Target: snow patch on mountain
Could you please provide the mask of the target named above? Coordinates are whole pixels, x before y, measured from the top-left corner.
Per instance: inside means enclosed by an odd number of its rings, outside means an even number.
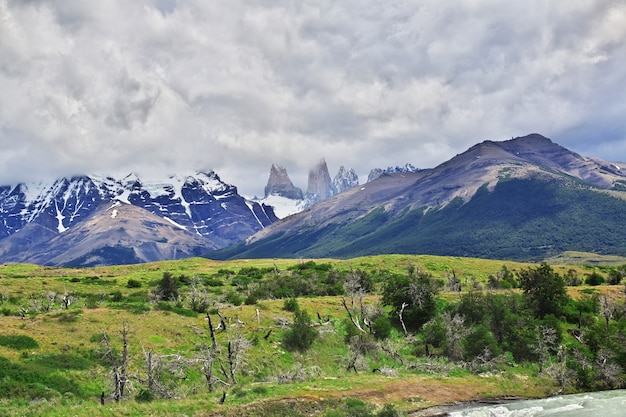
[[[280,219],[284,218],[297,213],[305,209],[306,207],[307,201],[303,199],[293,199],[277,195],[270,195],[265,198],[256,200],[258,202],[272,207],[276,216]]]
[[[65,218],[62,213],[59,209],[58,205],[55,201],[56,217],[58,221],[57,229],[59,233],[62,233],[69,229],[63,225],[63,221]]]
[[[176,222],[168,217],[164,216],[163,219],[170,223],[174,226],[180,229],[184,230],[188,230],[186,226],[181,225]]]

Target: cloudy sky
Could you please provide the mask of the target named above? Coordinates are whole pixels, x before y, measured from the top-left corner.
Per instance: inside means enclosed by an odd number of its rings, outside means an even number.
[[[272,162],[286,166],[295,184],[305,189],[308,169],[323,156],[333,176],[341,165],[357,169],[363,183],[370,168],[411,163],[422,168],[433,167],[485,139],[502,140],[536,131],[581,154],[626,162],[626,3],[622,0],[538,0],[516,1],[486,0],[315,0],[226,0],[118,0],[96,1],[60,0],[0,0],[0,183],[82,173],[125,173],[134,171],[151,175],[211,168],[246,195],[262,194]]]

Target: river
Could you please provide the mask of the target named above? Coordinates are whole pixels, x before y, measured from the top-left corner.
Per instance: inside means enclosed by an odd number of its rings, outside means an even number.
[[[454,417],[538,417],[547,416],[570,417],[592,417],[596,416],[607,417],[626,417],[626,390],[614,390],[561,396],[538,400],[525,400],[496,405],[473,407],[469,407],[461,410],[449,411],[449,416]]]

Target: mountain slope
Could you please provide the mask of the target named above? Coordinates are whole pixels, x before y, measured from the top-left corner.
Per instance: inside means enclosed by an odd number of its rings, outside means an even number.
[[[199,255],[217,247],[199,235],[188,231],[140,207],[117,202],[113,204],[99,206],[91,216],[63,233],[52,233],[47,229],[35,223],[27,225],[22,232],[0,241],[0,257],[7,262],[25,262],[71,266],[88,266],[147,262],[165,259],[176,259]]]
[[[301,213],[278,222],[250,237],[246,242],[210,255],[217,258],[278,256],[283,257],[344,257],[380,253],[415,253],[533,260],[566,250],[579,250],[603,253],[626,254],[626,240],[620,232],[626,219],[626,193],[619,191],[626,184],[623,166],[581,156],[562,147],[539,135],[535,134],[502,142],[485,141],[435,168],[411,173],[385,174],[370,183],[331,198]]]

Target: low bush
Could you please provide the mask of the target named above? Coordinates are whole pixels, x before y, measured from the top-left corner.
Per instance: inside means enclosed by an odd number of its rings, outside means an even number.
[[[14,349],[19,350],[36,349],[40,347],[36,340],[28,336],[22,335],[0,335],[0,346],[3,346]]]
[[[291,312],[295,312],[299,310],[299,306],[298,302],[296,298],[288,298],[290,299],[285,299],[283,305],[283,310]]]
[[[318,336],[318,332],[315,328],[311,327],[311,320],[306,310],[302,310],[298,309],[295,313],[295,317],[294,322],[290,329],[286,331],[283,337],[283,344],[285,348],[289,350],[304,351],[308,350]]]
[[[140,281],[133,279],[129,279],[127,283],[127,287],[130,288],[140,288],[142,287],[142,283]]]
[[[198,313],[195,311],[172,305],[167,302],[159,302],[156,307],[157,310],[172,312],[186,317],[197,317]]]
[[[593,273],[586,277],[585,282],[587,285],[594,286],[600,285],[604,283],[605,283],[605,278],[597,272],[593,272]]]
[[[84,370],[89,369],[92,365],[91,361],[80,356],[61,353],[63,354],[55,354],[37,355],[28,359],[27,363],[31,363],[43,367],[55,370]]]

